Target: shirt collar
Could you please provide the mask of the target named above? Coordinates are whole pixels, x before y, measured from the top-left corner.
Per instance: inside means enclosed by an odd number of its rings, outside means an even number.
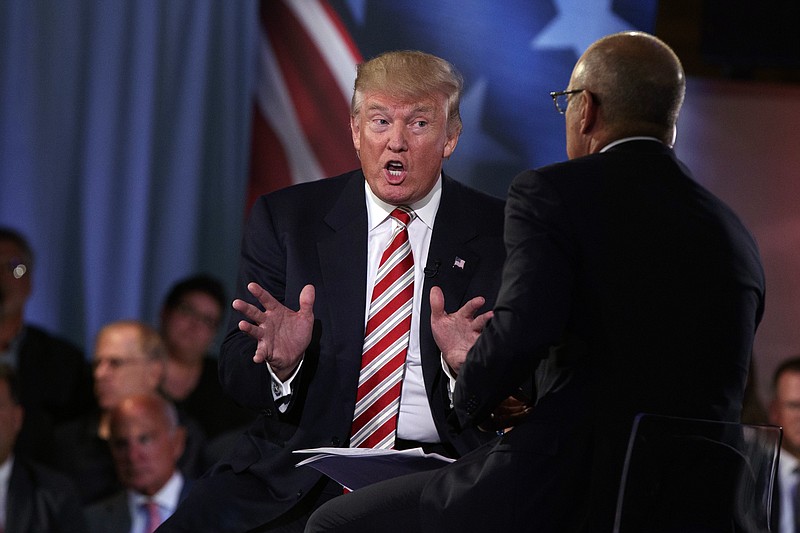
[[[796,457],[782,449],[780,455],[778,465],[782,475],[787,476],[793,475],[794,472],[800,463]]]
[[[171,513],[177,508],[184,479],[182,474],[176,470],[167,482],[157,493],[150,497],[132,490],[127,490],[129,503],[135,509],[149,501],[153,501],[162,509],[164,509]]]
[[[408,206],[414,210],[416,217],[429,228],[433,228],[436,213],[441,199],[442,179],[440,175],[429,193],[424,197],[418,201]],[[386,203],[375,195],[365,179],[365,186],[368,217],[368,226],[370,232],[387,219],[396,206]]]
[[[14,462],[14,458],[13,454],[8,457],[6,461],[0,464],[0,485],[7,486],[13,466]]]
[[[615,140],[608,144],[600,150],[601,153],[606,151],[613,147],[626,142],[635,141],[647,140],[648,141],[654,141],[663,144],[662,141],[657,138],[649,136],[633,136],[631,137],[627,137]]]

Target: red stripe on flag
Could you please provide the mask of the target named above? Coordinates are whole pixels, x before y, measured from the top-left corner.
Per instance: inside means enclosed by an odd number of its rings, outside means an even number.
[[[253,108],[250,167],[250,181],[248,190],[247,211],[249,211],[256,199],[262,194],[282,188],[292,183],[288,162],[278,138],[263,116],[256,103]]]
[[[314,28],[305,29],[288,8],[285,0],[262,0],[260,6],[260,21],[262,30],[272,44],[275,60],[282,72],[283,82],[290,92],[295,112],[299,118],[304,137],[288,142],[307,143],[315,153],[317,162],[323,170],[325,176],[293,176],[287,155],[288,151],[276,134],[274,128],[281,128],[280,124],[269,124],[263,113],[254,108],[251,148],[251,162],[247,210],[260,194],[282,188],[296,182],[335,175],[360,166],[353,147],[349,127],[349,98],[343,95],[327,63],[308,35]],[[319,0],[319,4],[337,31],[337,36],[348,50],[350,55],[340,59],[349,63],[361,61],[360,53],[337,14],[325,0]]]
[[[307,30],[287,7],[283,1],[268,0],[261,3],[261,18],[290,94],[304,134],[327,176],[338,174],[358,167],[359,163],[353,146],[349,128],[349,103],[342,93],[323,57],[308,34]]]

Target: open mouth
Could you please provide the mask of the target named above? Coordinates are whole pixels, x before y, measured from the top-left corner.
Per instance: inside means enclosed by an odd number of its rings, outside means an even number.
[[[396,177],[400,177],[405,169],[404,166],[401,162],[395,161],[389,161],[385,167],[389,174]]]

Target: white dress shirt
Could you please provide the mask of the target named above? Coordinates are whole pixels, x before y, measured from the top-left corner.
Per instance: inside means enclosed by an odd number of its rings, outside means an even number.
[[[179,502],[180,496],[184,483],[184,479],[182,474],[176,470],[164,486],[155,494],[151,498],[140,493],[130,490],[127,491],[128,497],[128,508],[131,515],[131,533],[144,533],[147,523],[147,513],[143,505],[149,501],[153,501],[157,504],[162,523],[173,514]]]
[[[798,483],[800,480],[800,475],[797,471],[800,461],[789,453],[781,449],[780,453],[778,473],[778,478],[780,493],[780,509],[779,526],[778,531],[781,533],[795,533],[794,521],[793,496],[796,490],[799,490]]]
[[[11,472],[13,467],[14,459],[12,454],[7,460],[0,465],[0,528],[5,529],[6,523],[6,516],[8,493]]]

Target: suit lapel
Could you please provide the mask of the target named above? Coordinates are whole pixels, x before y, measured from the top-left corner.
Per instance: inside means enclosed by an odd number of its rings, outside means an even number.
[[[460,185],[445,176],[443,180],[441,201],[437,212],[426,265],[428,266],[423,290],[420,320],[420,343],[426,387],[429,392],[435,390],[436,378],[439,374],[439,351],[433,338],[430,326],[430,291],[433,286],[439,286],[443,291],[447,312],[453,312],[463,305],[466,291],[479,263],[480,257],[477,251],[470,247],[470,243],[478,234],[475,215],[468,212],[461,197]]]
[[[18,458],[14,462],[9,482],[9,488],[6,507],[7,514],[5,531],[9,533],[17,532],[28,531],[31,526],[31,522],[33,518],[33,503],[36,497],[34,488],[24,466]]]
[[[107,508],[108,513],[108,524],[116,524],[120,531],[128,531],[131,527],[131,514],[128,507],[128,499],[126,491],[123,491],[118,493],[111,499]]]
[[[324,219],[332,232],[318,241],[317,246],[327,307],[326,312],[330,313],[333,338],[345,348],[337,350],[335,354],[350,376],[357,380],[361,362],[352,357],[353,349],[360,353],[364,330],[364,310],[366,299],[367,221],[363,172],[355,172]]]

